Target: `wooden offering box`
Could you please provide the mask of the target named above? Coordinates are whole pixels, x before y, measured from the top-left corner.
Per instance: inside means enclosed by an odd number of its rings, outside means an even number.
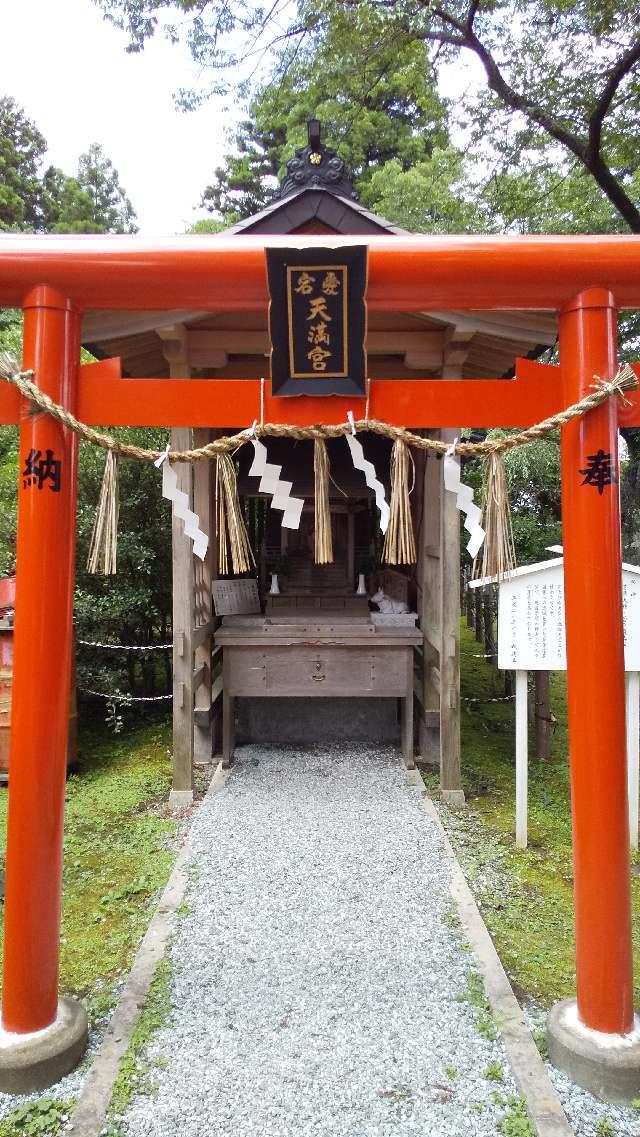
[[[406,766],[413,767],[413,648],[422,641],[422,634],[414,627],[376,627],[368,614],[305,612],[293,610],[275,612],[270,616],[226,616],[215,638],[223,648],[223,765],[228,766],[233,759],[235,703],[236,696],[267,697],[398,697],[402,699],[402,751]]]

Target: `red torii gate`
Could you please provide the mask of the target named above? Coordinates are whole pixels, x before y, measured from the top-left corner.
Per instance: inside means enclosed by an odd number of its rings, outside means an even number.
[[[640,1077],[640,1034],[636,1037],[632,993],[619,496],[616,484],[599,493],[580,484],[588,455],[603,449],[617,463],[617,426],[640,425],[640,396],[635,391],[626,407],[612,400],[562,429],[562,495],[577,950],[577,1005],[558,1005],[551,1018],[552,1054],[578,1080],[611,1096],[637,1093]],[[23,1089],[46,1085],[72,1067],[84,1048],[84,1012],[58,997],[59,925],[66,742],[71,663],[78,437],[45,415],[35,415],[13,388],[0,388],[0,422],[20,424],[20,457],[49,450],[62,462],[60,492],[37,492],[20,477],[14,664],[6,884],[5,974],[0,1037],[0,1088]],[[534,308],[560,311],[560,368],[519,361],[515,380],[377,380],[372,388],[370,416],[410,427],[528,426],[586,396],[597,377],[608,381],[616,371],[616,307],[640,307],[640,237],[557,237],[503,238],[387,236],[369,239],[369,308],[409,311]],[[251,423],[259,405],[259,383],[241,380],[121,379],[118,360],[79,366],[80,316],[86,309],[264,310],[268,304],[264,247],[293,244],[293,238],[183,238],[151,243],[132,237],[7,237],[0,239],[0,305],[25,309],[24,364],[44,391],[89,424],[229,427]],[[265,418],[300,425],[343,422],[354,398],[276,398],[267,390]],[[357,238],[295,237],[298,246],[360,244]],[[47,661],[46,681],[36,683],[34,661]]]

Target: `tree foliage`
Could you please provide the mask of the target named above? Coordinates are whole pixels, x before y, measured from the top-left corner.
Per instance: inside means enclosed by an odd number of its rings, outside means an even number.
[[[364,204],[373,211],[409,231],[443,233],[481,232],[491,227],[491,219],[482,200],[474,200],[465,187],[463,157],[451,146],[434,149],[431,155],[405,171],[397,160],[391,160],[374,172],[362,195]]]
[[[104,459],[93,447],[82,446],[79,465],[78,513],[78,551],[76,585],[76,627],[79,638],[144,643],[166,639],[171,609],[170,561],[167,554],[169,515],[161,498],[156,470],[128,467],[122,471],[120,575],[108,580],[88,575],[85,565]],[[47,145],[42,135],[10,98],[0,99],[0,229],[64,232],[131,232],[135,216],[112,164],[98,145],[92,145],[79,161],[77,177],[69,177],[54,166],[40,172]],[[150,693],[158,685],[165,688],[170,675],[158,653],[151,656],[94,656],[79,655],[78,678],[80,687]],[[17,485],[20,457],[17,427],[0,427],[0,576],[15,572],[17,520]],[[0,310],[0,350],[22,358],[22,314],[15,310]],[[160,432],[131,432],[141,444],[155,446]]]
[[[71,177],[53,165],[42,169],[47,146],[43,135],[11,97],[0,97],[0,230],[72,233],[122,233],[135,231],[135,213],[110,159],[104,154],[102,147],[95,143],[79,159],[77,175]]]
[[[41,223],[41,186],[39,170],[46,147],[46,142],[43,136],[12,98],[4,96],[0,98],[0,230],[37,229]]]
[[[355,66],[382,74],[381,49],[391,45],[397,59],[418,46],[436,67],[472,56],[480,63],[486,84],[478,99],[464,99],[463,116],[472,128],[473,151],[489,170],[489,180],[503,174],[524,175],[527,216],[535,216],[535,205],[585,171],[599,207],[599,223],[640,232],[640,160],[636,139],[640,107],[640,3],[636,0],[576,0],[453,0],[444,4],[431,0],[298,0],[294,6],[280,0],[266,8],[253,0],[204,0],[195,6],[191,0],[95,0],[109,18],[128,33],[130,50],[142,50],[147,39],[163,26],[172,39],[179,38],[178,17],[196,61],[217,78],[212,87],[220,91],[244,62],[244,76],[255,74],[264,58],[275,59],[274,79],[295,67],[298,56],[318,58],[328,71],[348,78]],[[514,202],[504,181],[499,198],[505,224],[523,225],[523,186],[518,182]],[[575,232],[572,216],[564,222]]]
[[[170,638],[171,612],[170,508],[162,497],[158,472],[151,464],[127,461],[120,463],[118,574],[108,578],[91,574],[85,569],[104,466],[104,453],[91,444],[81,443],[79,458],[75,611],[76,632],[79,639],[141,645],[165,641]],[[78,688],[150,695],[167,689],[170,679],[170,658],[163,653],[123,654],[78,649]],[[17,486],[19,467],[18,428],[0,425],[0,577],[15,572],[17,520]],[[0,309],[0,351],[8,351],[20,358],[22,350],[22,320],[19,312]],[[113,430],[118,437],[148,448],[163,449],[166,432],[155,429]]]
[[[364,10],[337,20],[326,39],[311,39],[284,55],[272,76],[257,88],[249,106],[249,116],[230,138],[231,148],[223,164],[215,173],[213,182],[205,191],[203,203],[229,221],[252,215],[266,205],[295,148],[306,145],[306,128],[309,118],[320,118],[326,138],[348,165],[363,200],[368,200],[367,187],[374,173],[392,159],[404,172],[433,156],[434,148],[447,146],[446,109],[435,89],[432,70],[425,47],[419,43],[398,44],[383,35],[378,18]],[[376,45],[370,58],[360,52],[361,25],[366,24],[366,34]]]
[[[166,643],[171,637],[171,572],[170,507],[162,497],[158,472],[150,462],[120,461],[118,557],[118,574],[110,577],[89,574],[86,564],[104,466],[104,453],[92,445],[84,442],[80,447],[78,501],[78,544],[75,599],[75,619],[78,638],[94,641],[136,645]],[[136,695],[150,696],[170,689],[170,653],[117,653],[95,649],[78,651],[78,678],[80,687],[111,693],[116,690]],[[157,429],[139,428],[110,431],[124,440],[144,447],[162,449],[166,442],[166,432]]]
[[[44,229],[50,232],[69,233],[128,233],[136,231],[134,211],[130,201],[120,183],[118,173],[100,145],[93,144],[79,157],[77,177],[69,177],[56,167],[50,167],[45,173],[42,185]]]

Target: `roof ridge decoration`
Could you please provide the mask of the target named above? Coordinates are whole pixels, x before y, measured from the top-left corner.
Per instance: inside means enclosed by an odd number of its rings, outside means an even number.
[[[357,202],[360,197],[354,188],[351,174],[345,162],[334,149],[325,146],[321,141],[321,124],[316,118],[308,121],[308,146],[297,149],[293,158],[287,162],[287,172],[274,196],[272,201],[279,201],[305,188],[320,189]]]

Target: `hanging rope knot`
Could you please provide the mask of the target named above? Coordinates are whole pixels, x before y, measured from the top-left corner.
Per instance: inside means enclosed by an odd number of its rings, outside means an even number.
[[[632,405],[625,393],[638,387],[638,380],[633,370],[628,363],[624,363],[611,381],[602,380],[598,375],[593,376],[594,382],[591,386],[594,391],[602,394],[603,398],[617,397],[625,407]]]

